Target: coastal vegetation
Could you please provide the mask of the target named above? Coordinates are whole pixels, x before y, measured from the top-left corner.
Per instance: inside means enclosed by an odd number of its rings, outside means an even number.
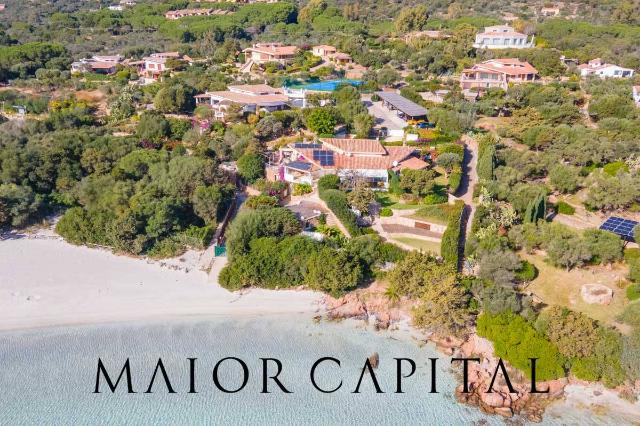
[[[53,218],[58,233],[71,243],[101,246],[134,256],[173,257],[190,248],[205,250],[235,201],[242,207],[215,244],[227,248],[228,263],[218,277],[222,287],[234,291],[249,287],[276,289],[305,287],[339,297],[377,281],[390,304],[409,306],[414,325],[436,335],[465,337],[473,330],[493,343],[496,354],[521,371],[530,371],[530,358],[537,356],[539,380],[572,376],[614,387],[640,380],[640,288],[640,253],[616,235],[599,229],[593,221],[612,215],[635,217],[640,209],[640,114],[631,93],[640,80],[582,77],[576,65],[598,57],[638,71],[640,35],[637,4],[629,1],[579,1],[562,5],[556,17],[543,17],[536,6],[491,1],[419,2],[312,0],[303,5],[287,1],[266,4],[216,3],[226,14],[167,19],[165,12],[194,6],[186,0],[144,1],[123,10],[96,9],[85,2],[34,0],[28,9],[15,0],[7,0],[0,19],[0,84],[0,152],[0,227],[16,229]],[[389,167],[388,188],[343,174],[326,174],[314,184],[275,182],[271,165],[281,146],[337,135],[371,139],[386,132],[371,114],[368,101],[379,102],[378,90],[392,90],[428,109],[428,123],[407,125],[398,141],[381,141],[385,147],[413,147],[421,160],[415,168]],[[196,94],[223,91],[230,85],[268,84],[276,88],[324,79],[343,79],[358,70],[360,86],[343,85],[331,92],[308,95],[306,108],[289,105],[286,110],[228,105],[222,121]],[[455,75],[479,62],[502,57],[529,61],[544,79],[464,94]],[[501,23],[506,12],[518,15],[512,23],[517,31],[537,35],[534,48],[513,50],[473,49],[474,37],[483,27]],[[375,230],[378,217],[399,217],[413,209],[408,217],[447,227],[436,254],[431,242],[391,233],[387,242]],[[240,72],[236,64],[246,62],[244,49],[258,42],[294,43],[300,48],[288,64],[272,62]],[[110,74],[70,72],[71,63],[92,55],[117,53],[128,59]],[[144,83],[138,71],[142,58],[161,51],[174,51],[190,60],[166,59],[173,69]],[[317,196],[326,211],[312,221],[303,220],[286,207],[290,197]],[[614,293],[608,306],[589,304],[580,299],[581,286],[601,281]],[[347,66],[323,63],[310,46],[329,43],[354,61]],[[463,159],[477,143],[477,183],[465,199],[449,203],[473,177]],[[259,195],[236,196],[248,186]],[[403,251],[393,241],[416,250]]]

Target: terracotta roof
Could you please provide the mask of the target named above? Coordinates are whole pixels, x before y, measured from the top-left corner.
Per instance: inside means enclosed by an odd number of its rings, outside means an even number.
[[[425,168],[429,165],[424,161],[417,157],[411,157],[399,162],[398,166],[393,169],[396,170],[404,170],[402,169],[420,170]]]
[[[298,46],[278,46],[274,45],[264,46],[257,45],[250,48],[248,48],[243,51],[249,52],[253,51],[272,55],[291,56],[295,55],[298,50]]]
[[[346,154],[365,154],[382,155],[386,154],[386,150],[378,140],[368,139],[353,139],[331,138],[322,138],[321,141],[325,144],[335,148],[334,151],[340,151]]]
[[[337,50],[336,47],[328,45],[317,45],[312,47],[315,49],[331,50],[335,51]]]
[[[395,162],[400,162],[410,156],[415,152],[415,148],[409,147],[386,147],[386,155],[350,156],[335,152],[334,157],[334,166],[321,166],[318,161],[313,160],[313,153],[314,149],[302,148],[295,149],[297,152],[310,162],[322,169],[328,169],[367,170],[386,170],[392,168]]]
[[[509,75],[532,74],[538,74],[538,72],[532,65],[527,62],[523,62],[517,59],[495,59],[476,64],[471,68],[463,70],[463,72],[469,72],[485,70],[499,73]]]
[[[116,64],[115,62],[95,61],[94,62],[90,62],[89,65],[92,69],[108,69],[115,68]]]

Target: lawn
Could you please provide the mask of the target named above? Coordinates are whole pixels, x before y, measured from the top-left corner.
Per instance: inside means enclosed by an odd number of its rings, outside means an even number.
[[[434,223],[444,225],[448,225],[449,217],[454,206],[446,203],[443,204],[431,205],[423,205],[412,217],[416,219],[422,219]]]
[[[384,192],[376,191],[375,194],[376,200],[380,203],[382,207],[386,207],[397,210],[411,210],[416,209],[421,206],[417,204],[409,204],[403,203],[397,195],[388,192]]]
[[[440,243],[421,239],[404,236],[402,236],[395,234],[391,234],[390,236],[393,240],[411,247],[415,249],[433,253],[439,256],[440,252]]]
[[[538,254],[534,255],[519,253],[522,258],[534,264],[539,271],[539,275],[527,288],[547,304],[563,306],[583,313],[597,320],[613,325],[617,316],[623,311],[626,304],[625,290],[617,287],[619,279],[626,276],[627,272],[626,268],[620,265],[614,265],[610,270],[605,267],[591,267],[582,269],[576,268],[568,272],[564,269],[558,269],[546,263],[543,256]],[[612,288],[614,292],[613,300],[609,305],[589,304],[585,303],[580,295],[581,287],[586,284],[601,284]]]

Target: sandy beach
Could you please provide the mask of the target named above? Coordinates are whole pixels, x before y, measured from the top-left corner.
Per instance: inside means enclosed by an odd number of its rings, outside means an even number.
[[[228,292],[215,283],[216,272],[223,266],[223,260],[215,260],[211,275],[201,270],[210,260],[198,252],[191,252],[171,261],[155,261],[115,255],[106,250],[70,245],[51,232],[43,231],[36,234],[20,234],[8,239],[0,240],[0,330],[66,325],[78,325],[150,319],[167,319],[187,316],[284,314],[289,313],[312,313],[318,310],[319,293],[307,291],[271,291],[254,289],[241,294]]]

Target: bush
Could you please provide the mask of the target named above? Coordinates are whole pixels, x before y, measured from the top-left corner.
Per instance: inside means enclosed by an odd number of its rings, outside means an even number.
[[[541,380],[548,380],[563,377],[565,360],[556,347],[542,336],[528,323],[521,316],[508,312],[495,315],[484,313],[479,316],[477,322],[477,334],[490,340],[494,343],[495,353],[498,357],[505,359],[512,365],[522,371],[530,378],[530,358],[537,358],[536,379]]]
[[[262,194],[259,195],[253,196],[248,197],[244,204],[247,207],[252,209],[269,208],[278,206],[278,197]]]
[[[459,260],[460,244],[461,222],[462,214],[465,206],[463,201],[457,200],[449,216],[447,226],[442,238],[441,245],[441,254],[446,262],[457,267]]]
[[[319,193],[322,194],[323,191],[329,189],[339,189],[340,183],[340,179],[337,175],[331,174],[323,176],[319,179],[317,184]]]
[[[626,248],[624,251],[624,258],[627,263],[629,263],[634,260],[640,259],[640,248]]]
[[[517,281],[522,282],[529,282],[533,280],[537,277],[538,271],[536,267],[531,263],[527,261],[522,261],[522,265],[520,269],[515,272],[515,276]]]
[[[389,217],[393,216],[393,211],[391,208],[385,207],[380,210],[380,216],[383,217]]]
[[[246,153],[239,158],[237,162],[238,171],[241,177],[245,179],[247,182],[252,183],[264,176],[264,161],[263,157],[259,154],[255,153]]]
[[[628,299],[632,301],[640,298],[640,284],[636,283],[629,285],[626,290],[626,294]]]
[[[428,195],[423,198],[423,204],[430,205],[442,204],[447,203],[448,199],[446,195],[434,193],[429,195]]]
[[[557,212],[558,214],[573,215],[575,212],[575,208],[569,204],[563,201],[559,201],[556,205]]]
[[[311,185],[306,183],[295,183],[293,189],[293,195],[295,196],[299,196],[311,193],[313,189]]]
[[[625,172],[629,172],[629,169],[625,162],[621,161],[617,161],[615,162],[610,163],[606,164],[603,168],[603,171],[607,174],[614,177],[617,176],[618,172],[621,170]]]
[[[320,198],[326,203],[328,208],[333,212],[351,235],[353,237],[361,234],[361,231],[357,224],[357,219],[355,213],[350,208],[348,203],[347,196],[344,192],[336,189],[326,189],[320,192]]]

